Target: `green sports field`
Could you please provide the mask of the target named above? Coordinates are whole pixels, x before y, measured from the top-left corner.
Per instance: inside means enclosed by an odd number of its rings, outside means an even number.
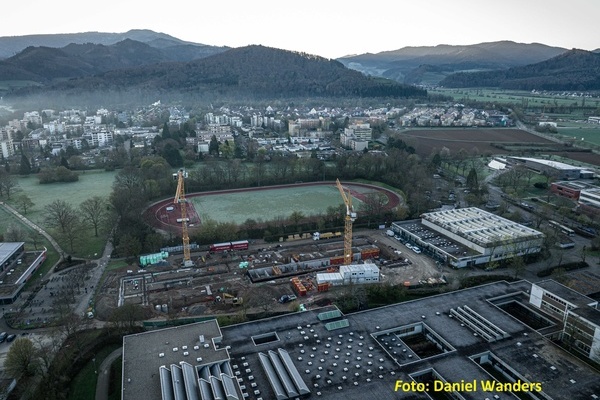
[[[202,221],[209,218],[218,222],[227,222],[242,223],[247,219],[253,219],[259,221],[273,220],[279,217],[286,218],[296,211],[308,216],[323,213],[331,206],[336,207],[344,203],[336,186],[314,186],[282,188],[213,195],[208,195],[188,198],[193,203]],[[352,201],[355,208],[360,207],[360,201],[353,197]]]

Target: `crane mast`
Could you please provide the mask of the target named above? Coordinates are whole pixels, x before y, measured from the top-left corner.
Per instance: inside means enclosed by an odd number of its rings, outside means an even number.
[[[177,178],[178,182],[176,194],[174,200],[174,204],[179,204],[181,213],[182,229],[183,253],[183,267],[190,267],[194,265],[193,261],[191,259],[191,255],[189,242],[188,227],[188,220],[187,215],[185,194],[184,187],[184,180],[187,176],[187,172],[182,169],[180,169],[177,174]]]
[[[346,207],[345,224],[344,241],[344,260],[343,264],[348,265],[352,263],[352,224],[356,219],[357,215],[354,211],[351,201],[351,195],[346,193],[346,191],[338,179],[336,179],[336,184],[339,191],[343,199],[344,203]]]

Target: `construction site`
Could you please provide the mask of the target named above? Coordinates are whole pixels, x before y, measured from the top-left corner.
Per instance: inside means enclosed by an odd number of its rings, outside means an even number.
[[[338,180],[337,186],[346,207],[344,231],[318,232],[290,235],[276,244],[244,240],[214,244],[201,247],[190,243],[187,231],[189,220],[184,188],[185,173],[182,169],[173,177],[179,181],[172,207],[178,212],[182,235],[182,246],[161,249],[159,253],[140,257],[139,263],[108,273],[96,302],[96,316],[105,319],[114,307],[129,304],[140,304],[158,316],[195,317],[225,313],[273,313],[305,309],[329,304],[352,284],[384,284],[412,286],[437,285],[446,283],[441,271],[434,261],[423,255],[415,254],[397,240],[380,230],[365,230],[353,235],[352,224],[357,217],[348,192]]]

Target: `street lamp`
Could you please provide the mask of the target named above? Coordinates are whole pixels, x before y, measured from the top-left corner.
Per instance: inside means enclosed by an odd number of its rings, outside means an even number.
[[[96,360],[95,357],[92,359],[94,366],[94,370],[96,371],[94,371],[97,376]]]

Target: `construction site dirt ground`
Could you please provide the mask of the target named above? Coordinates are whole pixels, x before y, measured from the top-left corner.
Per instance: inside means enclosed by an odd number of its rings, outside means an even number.
[[[341,291],[336,286],[327,292],[316,292],[316,272],[300,275],[300,279],[313,289],[308,291],[306,296],[289,303],[282,304],[277,301],[284,295],[294,294],[289,276],[256,283],[251,282],[246,269],[240,268],[240,262],[251,260],[250,267],[259,268],[289,262],[294,257],[338,256],[343,254],[343,239],[314,241],[310,238],[296,241],[270,244],[259,241],[252,241],[248,250],[228,253],[216,253],[207,258],[207,251],[192,253],[192,259],[198,263],[196,268],[180,269],[182,255],[171,256],[164,265],[149,266],[142,270],[135,264],[108,273],[97,295],[95,305],[97,318],[106,320],[117,306],[125,304],[141,304],[149,310],[148,315],[160,318],[171,317],[195,317],[214,314],[261,313],[283,312],[295,310],[300,303],[308,307],[330,304]],[[382,230],[362,230],[354,232],[353,245],[376,246],[380,249],[380,260],[374,260],[380,268],[381,283],[393,285],[414,285],[429,278],[438,278],[452,271],[447,269],[444,273],[434,260],[422,254],[417,254],[394,238],[388,236]]]

